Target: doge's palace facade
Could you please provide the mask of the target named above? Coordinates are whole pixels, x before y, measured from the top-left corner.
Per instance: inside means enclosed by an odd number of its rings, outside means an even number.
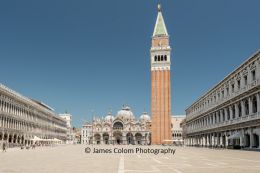
[[[11,146],[17,146],[21,144],[32,144],[35,136],[42,139],[53,139],[66,140],[66,131],[67,133],[66,125],[66,121],[55,114],[51,108],[44,104],[35,100],[27,98],[16,92],[1,84],[0,85],[0,143],[6,142]]]
[[[198,146],[225,147],[250,148],[259,148],[260,138],[259,139],[260,133],[260,51],[258,51],[241,65],[227,76],[190,106],[186,110],[186,118],[183,124],[183,128],[185,136],[185,145]]]

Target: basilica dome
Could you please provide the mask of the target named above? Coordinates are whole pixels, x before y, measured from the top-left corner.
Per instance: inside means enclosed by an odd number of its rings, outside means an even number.
[[[114,116],[111,116],[113,115],[109,112],[105,118],[105,121],[108,122],[112,122],[114,120]]]
[[[142,122],[146,122],[151,120],[151,119],[147,112],[146,112],[142,113],[142,115],[140,117],[140,121]]]
[[[131,108],[127,106],[123,106],[123,107],[119,112],[118,110],[117,117],[118,118],[119,118],[123,120],[124,121],[131,121],[135,119],[135,118],[132,111],[131,112]]]

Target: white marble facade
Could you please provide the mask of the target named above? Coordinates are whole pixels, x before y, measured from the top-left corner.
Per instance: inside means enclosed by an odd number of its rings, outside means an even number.
[[[253,148],[259,148],[260,138],[259,139],[260,133],[260,51],[258,51],[211,89],[190,106],[186,110],[186,118],[182,125],[184,132],[186,145],[197,146],[226,147]]]
[[[9,147],[15,146],[31,144],[33,143],[33,139],[35,136],[42,139],[53,139],[55,138],[64,141],[66,140],[66,132],[67,134],[66,121],[55,114],[52,108],[41,102],[25,97],[18,93],[1,84],[0,85],[0,143],[8,143]]]
[[[95,118],[92,123],[87,123],[83,125],[82,132],[82,144],[111,144],[124,145],[131,144],[146,145],[150,144],[150,134],[151,120],[149,115],[145,112],[141,115],[139,119],[135,119],[134,115],[129,106],[123,106],[123,108],[118,112],[116,116],[114,116],[110,113],[104,118]]]

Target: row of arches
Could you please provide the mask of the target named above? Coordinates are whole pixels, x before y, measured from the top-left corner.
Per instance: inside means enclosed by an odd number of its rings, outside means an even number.
[[[118,144],[116,145],[127,144],[125,145],[134,144],[132,145],[136,144],[139,145],[148,144],[150,139],[149,135],[148,134],[142,135],[141,133],[137,133],[133,134],[134,133],[129,132],[124,136],[122,132],[118,131],[115,131],[112,135],[112,136],[107,133],[103,133],[102,135],[98,133],[97,132],[94,136],[94,143],[97,144]]]
[[[206,116],[204,116],[188,124],[188,130],[198,130],[207,126],[222,123],[226,121],[229,121],[234,119],[238,119],[245,116],[253,115],[260,111],[260,104],[259,93],[253,95],[242,100],[236,102],[226,107],[220,109]]]
[[[185,144],[191,146],[212,147],[237,148],[235,149],[244,148],[260,148],[260,132],[254,132],[250,130],[245,130],[241,130],[235,131],[231,133],[231,131],[222,133],[220,132],[198,135],[189,137],[185,139]]]
[[[32,141],[28,140],[24,135],[20,134],[8,134],[7,132],[5,133],[0,133],[0,143],[1,141],[9,144],[9,147],[14,147],[22,145],[32,144]]]

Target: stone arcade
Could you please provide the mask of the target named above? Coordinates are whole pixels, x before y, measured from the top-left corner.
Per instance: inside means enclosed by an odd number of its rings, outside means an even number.
[[[197,146],[229,147],[246,148],[259,148],[260,138],[259,139],[260,131],[260,51],[258,51],[235,70],[232,72],[220,82],[190,106],[186,111],[186,119],[182,124],[184,132],[186,145]]]
[[[66,126],[66,121],[61,118],[55,114],[51,108],[44,104],[40,102],[25,97],[1,84],[0,85],[0,143],[7,142],[11,148],[13,146],[18,146],[21,144],[32,144],[35,136],[42,139],[53,139],[66,140],[66,135],[67,131]]]

